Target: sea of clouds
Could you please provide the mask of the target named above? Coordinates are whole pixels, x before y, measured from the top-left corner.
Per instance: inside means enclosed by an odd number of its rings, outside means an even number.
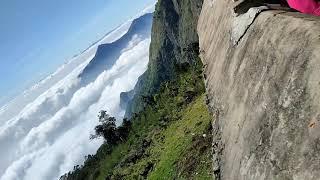
[[[27,91],[22,95],[0,109],[0,180],[44,180],[59,179],[60,176],[69,171],[77,164],[82,164],[86,155],[90,154],[94,154],[102,143],[102,139],[89,140],[89,137],[95,127],[98,123],[97,113],[101,110],[107,110],[109,114],[118,118],[118,125],[124,114],[124,110],[120,108],[120,93],[133,89],[139,77],[146,69],[148,64],[150,37],[146,38],[135,37],[122,52],[121,56],[117,60],[115,64],[109,69],[103,72],[93,81],[85,86],[81,85],[78,75],[93,57],[99,43],[60,68],[54,73]],[[122,36],[128,29],[131,21],[121,26],[104,38],[100,43],[112,42]]]

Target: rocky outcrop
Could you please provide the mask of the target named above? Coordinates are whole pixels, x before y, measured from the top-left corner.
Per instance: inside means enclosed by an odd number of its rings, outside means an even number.
[[[141,76],[134,90],[134,97],[126,111],[126,116],[130,116],[130,114],[140,112],[143,108],[143,103],[142,101],[143,97],[152,95],[158,90],[161,83],[176,78],[176,67],[185,63],[191,64],[197,61],[196,59],[198,55],[198,45],[197,24],[201,9],[203,0],[158,0],[155,10],[152,27],[150,50],[150,57],[147,71]]]
[[[120,106],[122,109],[126,109],[126,108],[128,104],[132,99],[134,94],[134,92],[132,89],[131,91],[125,92],[121,92],[120,95]]]
[[[258,10],[252,9],[241,14],[236,14],[232,11],[239,2],[235,2],[223,0],[205,0],[198,24],[198,28],[201,56],[205,66],[206,82],[209,104],[217,120],[214,123],[215,138],[213,144],[214,154],[213,158],[215,165],[214,171],[217,178],[229,180],[238,179],[242,180],[273,179],[289,179],[302,180],[311,179],[315,180],[320,178],[320,37],[320,18],[292,12],[268,10]]]

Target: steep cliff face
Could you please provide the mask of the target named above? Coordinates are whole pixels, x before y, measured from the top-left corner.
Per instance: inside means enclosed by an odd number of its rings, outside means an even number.
[[[205,0],[198,24],[198,30],[200,41],[200,48],[202,60],[205,65],[206,82],[209,104],[217,120],[214,123],[214,131],[215,135],[213,143],[214,154],[213,158],[215,166],[214,170],[216,177],[229,180],[236,179],[251,180],[262,179],[319,179],[320,175],[320,40],[319,36],[320,28],[320,19],[294,12],[263,10],[266,8],[251,9],[245,13],[237,16],[232,10],[239,2],[220,0]]]
[[[156,7],[152,30],[152,37],[148,70],[140,78],[133,92],[125,92],[121,94],[121,104],[123,108],[134,95],[127,111],[128,114],[133,113],[130,119],[131,125],[126,125],[127,136],[114,144],[103,143],[95,155],[88,156],[83,166],[76,166],[73,171],[63,175],[61,179],[79,180],[86,179],[171,179],[212,179],[211,146],[212,139],[211,130],[211,116],[205,103],[205,89],[202,71],[203,66],[199,57],[198,38],[196,28],[198,19],[202,5],[202,0],[159,0]]]
[[[154,15],[152,29],[152,39],[150,47],[150,58],[147,71],[140,77],[135,89],[135,96],[131,103],[127,109],[127,115],[141,111],[143,107],[142,98],[144,96],[149,96],[153,94],[158,90],[161,83],[175,78],[177,74],[176,67],[185,64],[192,64],[196,62],[196,58],[198,55],[198,45],[197,24],[202,5],[202,0],[159,0],[156,5],[156,9]]]

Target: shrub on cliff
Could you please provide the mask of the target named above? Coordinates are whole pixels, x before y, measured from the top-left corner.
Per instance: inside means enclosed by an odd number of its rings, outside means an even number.
[[[119,141],[124,141],[127,137],[129,133],[131,127],[131,123],[129,120],[125,119],[124,118],[122,126],[116,127],[116,119],[108,114],[107,113],[107,112],[103,110],[101,111],[100,111],[98,116],[100,124],[95,127],[95,134],[91,135],[90,139],[98,138],[99,137],[103,137],[107,144],[112,145],[119,143]]]

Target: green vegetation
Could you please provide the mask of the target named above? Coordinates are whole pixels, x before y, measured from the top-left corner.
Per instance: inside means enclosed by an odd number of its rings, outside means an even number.
[[[166,180],[175,179],[213,179],[211,157],[211,119],[205,103],[205,89],[202,74],[202,64],[199,58],[199,46],[196,28],[203,0],[184,0],[179,3],[171,0],[158,0],[154,14],[151,39],[149,64],[147,70],[140,78],[134,90],[135,95],[126,112],[131,121],[130,126],[121,125],[127,133],[119,142],[117,131],[112,122],[105,124],[96,129],[96,135],[104,137],[111,142],[115,139],[114,143],[104,143],[95,155],[86,157],[84,166],[76,166],[73,171],[65,175],[61,179],[91,180],[118,179],[162,179]],[[105,130],[110,130],[111,134],[104,134]]]
[[[132,102],[128,105],[126,113],[129,118],[134,113],[140,112],[144,108],[141,97],[153,95],[158,92],[162,82],[174,80],[180,74],[176,70],[176,65],[186,63],[193,65],[197,60],[199,49],[199,39],[197,33],[197,24],[201,9],[203,0],[184,0],[178,2],[174,0],[158,0],[155,9],[153,16],[152,33],[151,38],[149,62],[147,71],[140,77],[134,91],[135,95]]]
[[[122,125],[118,127],[116,127],[116,118],[109,116],[106,111],[102,110],[99,114],[98,116],[100,124],[95,127],[95,134],[91,135],[90,139],[94,139],[99,137],[103,137],[106,143],[112,146],[116,145],[126,140],[130,131],[132,123],[126,119],[123,119]]]
[[[162,83],[159,92],[155,95],[143,98],[145,109],[138,114],[134,114],[131,121],[130,131],[126,141],[122,141],[114,145],[104,144],[98,151],[96,155],[88,156],[84,166],[80,167],[75,167],[74,171],[61,178],[64,179],[168,179],[212,179],[211,168],[211,120],[205,103],[204,86],[201,73],[202,66],[199,61],[191,67],[187,64],[177,65],[176,70],[179,74],[174,80]]]

